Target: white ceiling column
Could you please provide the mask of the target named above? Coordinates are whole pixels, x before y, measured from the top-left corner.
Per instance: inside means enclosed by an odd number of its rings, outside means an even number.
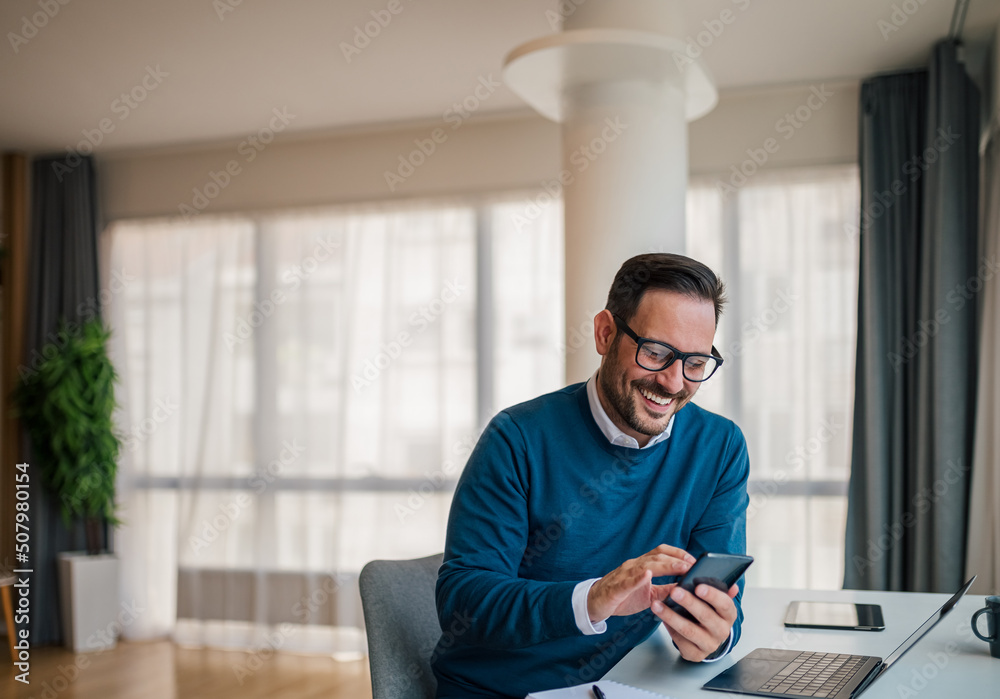
[[[581,336],[581,331],[603,306],[612,280],[622,262],[633,255],[653,251],[685,252],[685,204],[688,168],[686,123],[710,111],[717,102],[716,88],[699,61],[686,53],[683,3],[678,0],[584,0],[564,3],[564,31],[523,44],[506,57],[504,75],[509,86],[541,114],[561,124],[563,154],[560,181],[565,210],[566,379],[571,382],[585,380],[598,365],[591,332]]]

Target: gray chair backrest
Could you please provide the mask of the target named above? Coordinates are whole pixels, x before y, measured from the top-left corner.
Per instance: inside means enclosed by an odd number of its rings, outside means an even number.
[[[443,553],[419,559],[395,561],[378,560],[367,563],[361,571],[359,583],[368,641],[373,699],[433,699],[436,691],[436,681],[430,668],[430,659],[441,633],[435,602],[435,587],[439,568],[442,564]]]

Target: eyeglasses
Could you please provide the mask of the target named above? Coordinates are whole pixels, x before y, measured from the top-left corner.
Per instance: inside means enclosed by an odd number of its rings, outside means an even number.
[[[647,338],[640,337],[617,315],[612,314],[617,326],[637,344],[635,362],[646,371],[660,371],[668,368],[679,358],[682,362],[682,372],[685,379],[694,382],[703,382],[711,377],[724,361],[714,345],[711,349],[712,355],[682,352],[668,344]]]

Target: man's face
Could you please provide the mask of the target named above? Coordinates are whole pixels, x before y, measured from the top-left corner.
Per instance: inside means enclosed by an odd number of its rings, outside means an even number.
[[[642,445],[665,430],[671,416],[692,399],[700,384],[683,379],[682,362],[676,361],[662,371],[649,371],[636,364],[636,343],[616,327],[610,312],[605,310],[595,320],[595,333],[598,352],[603,355],[598,375],[598,392],[608,416],[625,433],[633,437]],[[715,310],[712,302],[662,290],[649,290],[643,296],[636,314],[626,322],[638,336],[666,343],[683,352],[710,354],[715,332]],[[617,332],[618,343],[612,342]]]

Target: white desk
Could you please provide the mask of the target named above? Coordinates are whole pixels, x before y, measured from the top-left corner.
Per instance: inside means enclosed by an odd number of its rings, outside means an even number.
[[[757,647],[863,654],[885,658],[951,596],[944,594],[898,593],[863,591],[818,591],[766,589],[746,589],[742,604],[745,617],[740,642],[730,655],[718,662],[694,664],[682,660],[663,628],[632,651],[608,673],[606,678],[681,699],[695,697],[702,699],[743,696],[703,690],[700,686]],[[983,595],[966,595],[938,625],[862,695],[862,699],[920,697],[918,699],[982,697],[1000,697],[1000,660],[990,657],[988,644],[979,640],[972,634],[970,621],[973,612],[985,606]],[[783,628],[787,603],[792,600],[874,603],[882,605],[886,629],[879,632],[845,631]]]

